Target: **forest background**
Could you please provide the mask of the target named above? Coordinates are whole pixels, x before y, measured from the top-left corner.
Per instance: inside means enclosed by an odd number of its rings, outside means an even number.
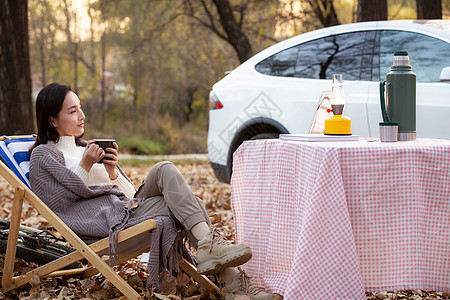
[[[164,0],[0,0],[0,135],[35,132],[33,102],[39,90],[45,85],[54,81],[69,84],[80,97],[86,116],[87,138],[116,137],[122,150],[141,154],[206,153],[209,104],[208,95],[212,85],[248,58],[267,47],[287,38],[322,27],[367,20],[384,20],[441,18],[450,20],[450,0]],[[202,198],[209,214],[218,213],[223,219],[219,228],[230,240],[234,240],[234,227],[230,205],[231,194],[229,185],[217,181],[210,165],[202,162],[177,164],[195,194]],[[86,297],[101,299],[120,297],[104,277],[98,276],[90,279],[49,280],[36,287],[15,290],[6,296],[0,292],[0,298],[12,296],[22,299],[44,298],[49,295],[58,295],[58,299],[66,294],[75,299]],[[415,291],[366,293],[367,299],[449,299],[448,293]],[[148,292],[140,276],[146,269],[136,267],[136,259],[120,265],[118,271],[132,285],[139,284],[140,294]],[[10,219],[14,190],[0,177],[0,219]],[[24,204],[21,224],[44,229],[50,226],[29,204]],[[134,184],[139,185],[147,174],[149,167],[143,163],[136,167],[130,163],[121,165]],[[182,291],[184,295],[188,289],[179,289],[172,280],[163,294],[167,295]],[[30,267],[22,262],[16,272],[23,273]],[[4,262],[0,257],[0,271]]]
[[[301,1],[287,0],[107,0],[28,0],[28,24],[33,100],[42,87],[53,81],[69,84],[81,100],[86,116],[87,138],[116,137],[121,148],[139,154],[206,153],[209,103],[208,95],[212,85],[248,58],[267,47],[287,38],[322,27],[353,22],[371,18],[370,13],[380,13],[380,3],[385,3],[384,15],[372,16],[373,19],[415,19],[420,17],[419,3],[427,1],[430,7],[439,0],[418,1],[412,0],[359,0],[305,0]],[[450,0],[441,0],[441,13],[443,19],[450,19]],[[366,2],[365,14],[357,8]]]

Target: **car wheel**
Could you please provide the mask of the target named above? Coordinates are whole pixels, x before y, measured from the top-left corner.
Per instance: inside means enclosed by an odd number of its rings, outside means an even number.
[[[264,139],[270,139],[279,138],[280,133],[275,133],[271,132],[273,133],[264,133],[258,134],[249,139],[251,140]]]

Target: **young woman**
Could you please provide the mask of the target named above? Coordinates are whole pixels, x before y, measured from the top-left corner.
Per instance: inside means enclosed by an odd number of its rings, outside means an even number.
[[[114,142],[114,148],[108,148],[106,153],[93,141],[83,141],[85,116],[77,95],[66,85],[52,83],[43,88],[37,96],[36,111],[38,130],[36,142],[31,150],[30,173],[30,182],[35,193],[76,233],[87,242],[93,241],[110,236],[110,249],[115,250],[114,238],[119,230],[134,225],[146,219],[169,215],[185,228],[192,243],[197,246],[198,271],[206,275],[219,274],[225,283],[227,299],[239,294],[249,296],[253,299],[272,299],[272,294],[267,293],[249,283],[247,275],[236,267],[248,261],[252,255],[249,247],[243,244],[236,245],[222,239],[212,228],[205,208],[201,200],[194,195],[178,169],[170,162],[160,162],[151,169],[146,179],[137,191],[129,179],[118,166],[118,146]],[[177,234],[173,229],[170,237],[162,236],[172,244]],[[102,164],[96,163],[105,157]]]

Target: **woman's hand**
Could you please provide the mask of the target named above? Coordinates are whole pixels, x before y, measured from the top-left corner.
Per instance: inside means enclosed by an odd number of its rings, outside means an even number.
[[[117,168],[116,169],[118,162],[118,145],[114,142],[113,144],[114,148],[109,148],[105,149],[107,150],[103,160],[103,164],[108,174],[110,179],[113,180],[117,179],[118,175]]]
[[[102,159],[105,155],[103,149],[96,144],[95,145],[95,140],[89,140],[88,143],[86,147],[79,165],[83,168],[88,172],[89,172],[93,165]]]

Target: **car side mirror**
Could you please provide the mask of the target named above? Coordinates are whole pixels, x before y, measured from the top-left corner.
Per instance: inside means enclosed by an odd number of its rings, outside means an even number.
[[[442,69],[440,76],[440,81],[443,82],[450,83],[450,67],[446,67]]]

